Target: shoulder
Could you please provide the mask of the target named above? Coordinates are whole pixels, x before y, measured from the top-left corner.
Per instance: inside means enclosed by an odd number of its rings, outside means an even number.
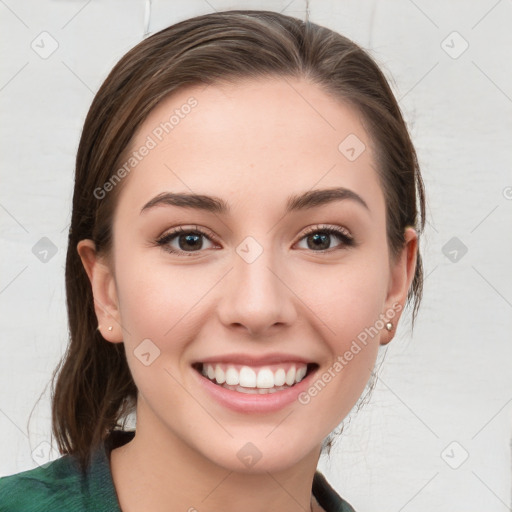
[[[31,512],[52,510],[57,511],[63,510],[74,511],[81,511],[80,486],[81,476],[77,464],[71,456],[67,455],[45,464],[39,467],[8,476],[0,478],[0,512]]]
[[[316,499],[322,508],[327,512],[355,512],[352,506],[340,496],[328,482],[324,475],[317,469],[314,476],[312,491]]]
[[[134,431],[114,431],[99,446],[92,450],[90,460],[85,472],[81,470],[78,460],[75,456],[68,454],[36,468],[5,477],[0,478],[0,512],[121,512],[112,478],[109,457],[111,447],[121,445],[134,437]]]
[[[9,476],[0,478],[0,512],[120,512],[120,510],[111,476],[109,464],[104,444],[92,452],[90,462],[85,472],[82,471],[76,457],[69,454],[36,468]]]

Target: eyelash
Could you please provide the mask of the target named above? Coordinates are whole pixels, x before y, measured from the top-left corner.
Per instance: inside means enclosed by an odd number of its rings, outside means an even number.
[[[161,247],[167,252],[181,256],[189,257],[198,252],[204,252],[200,250],[190,252],[172,249],[169,245],[171,241],[181,234],[198,234],[203,236],[212,242],[216,240],[212,233],[205,230],[200,229],[195,225],[195,229],[187,228],[181,226],[164,235],[156,240],[156,244]],[[338,248],[332,248],[316,251],[312,251],[320,254],[342,249],[348,247],[352,247],[356,245],[356,241],[354,239],[345,228],[336,228],[329,226],[318,225],[310,228],[306,231],[298,241],[300,241],[315,233],[321,233],[338,237],[342,242]]]

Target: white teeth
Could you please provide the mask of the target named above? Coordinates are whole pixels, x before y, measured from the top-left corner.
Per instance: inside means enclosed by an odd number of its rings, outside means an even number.
[[[285,384],[286,378],[286,373],[283,368],[279,368],[274,375],[274,385],[277,386],[281,386]]]
[[[215,380],[220,384],[224,383],[226,380],[225,374],[221,367],[218,365],[216,365],[215,374]]]
[[[307,364],[291,364],[287,371],[282,367],[274,371],[267,367],[258,369],[254,369],[248,366],[237,367],[220,363],[215,365],[211,364],[202,364],[202,374],[209,379],[229,389],[245,388],[243,392],[252,389],[254,392],[265,393],[269,390],[276,391],[292,386],[302,380],[305,376],[307,372]]]
[[[245,366],[241,368],[239,375],[239,385],[247,388],[252,387],[252,388],[256,387],[256,372],[249,367]]]
[[[239,374],[234,367],[229,367],[226,372],[225,376],[225,380],[226,384],[235,386],[239,384]]]
[[[287,385],[291,386],[292,385],[296,382],[295,381],[296,370],[294,366],[291,366],[286,375],[285,381]]]
[[[245,388],[241,386],[230,386],[225,384],[221,387],[239,392],[247,394],[270,394],[290,388],[287,386],[283,386],[275,387],[267,389],[261,388],[262,389],[256,388]]]
[[[306,375],[307,369],[306,367],[302,367],[298,369],[297,369],[295,378],[296,382],[300,382],[304,377]]]
[[[263,368],[258,372],[257,382],[255,387],[267,389],[275,386],[274,378],[274,374],[271,370],[267,368]]]

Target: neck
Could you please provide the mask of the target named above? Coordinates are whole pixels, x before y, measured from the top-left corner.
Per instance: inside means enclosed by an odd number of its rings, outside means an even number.
[[[259,471],[234,471],[216,464],[177,438],[167,429],[150,428],[138,419],[136,435],[132,441],[112,451],[111,456],[112,474],[122,512],[135,512],[149,510],[156,512],[167,512],[178,510],[190,512],[211,512],[221,510],[225,512],[258,512],[262,510],[278,510],[282,512],[314,512],[322,510],[310,492],[320,452],[320,446],[291,468],[280,469],[261,467]]]

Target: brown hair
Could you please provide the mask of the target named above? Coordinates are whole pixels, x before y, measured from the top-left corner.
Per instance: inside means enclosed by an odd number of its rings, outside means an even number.
[[[112,241],[111,221],[122,182],[100,199],[93,193],[113,177],[138,127],[156,105],[169,93],[192,84],[209,84],[228,80],[234,82],[243,78],[282,77],[306,78],[337,98],[357,107],[372,138],[387,206],[387,236],[392,255],[396,255],[404,243],[403,233],[406,226],[413,226],[420,234],[424,226],[424,189],[415,151],[396,100],[382,72],[370,56],[354,42],[324,27],[274,12],[235,10],[203,15],[180,22],[161,31],[144,40],[123,56],[110,73],[95,96],[85,121],[77,155],[72,214],[66,263],[66,286],[70,336],[68,348],[53,375],[52,427],[61,453],[75,454],[84,470],[93,449],[136,407],[137,391],[127,363],[123,345],[106,342],[98,330],[90,283],[77,252],[77,243],[83,239],[93,239],[98,251],[108,256]],[[414,300],[413,323],[421,299],[423,276],[421,258],[418,253],[416,272],[408,296],[408,304]]]

